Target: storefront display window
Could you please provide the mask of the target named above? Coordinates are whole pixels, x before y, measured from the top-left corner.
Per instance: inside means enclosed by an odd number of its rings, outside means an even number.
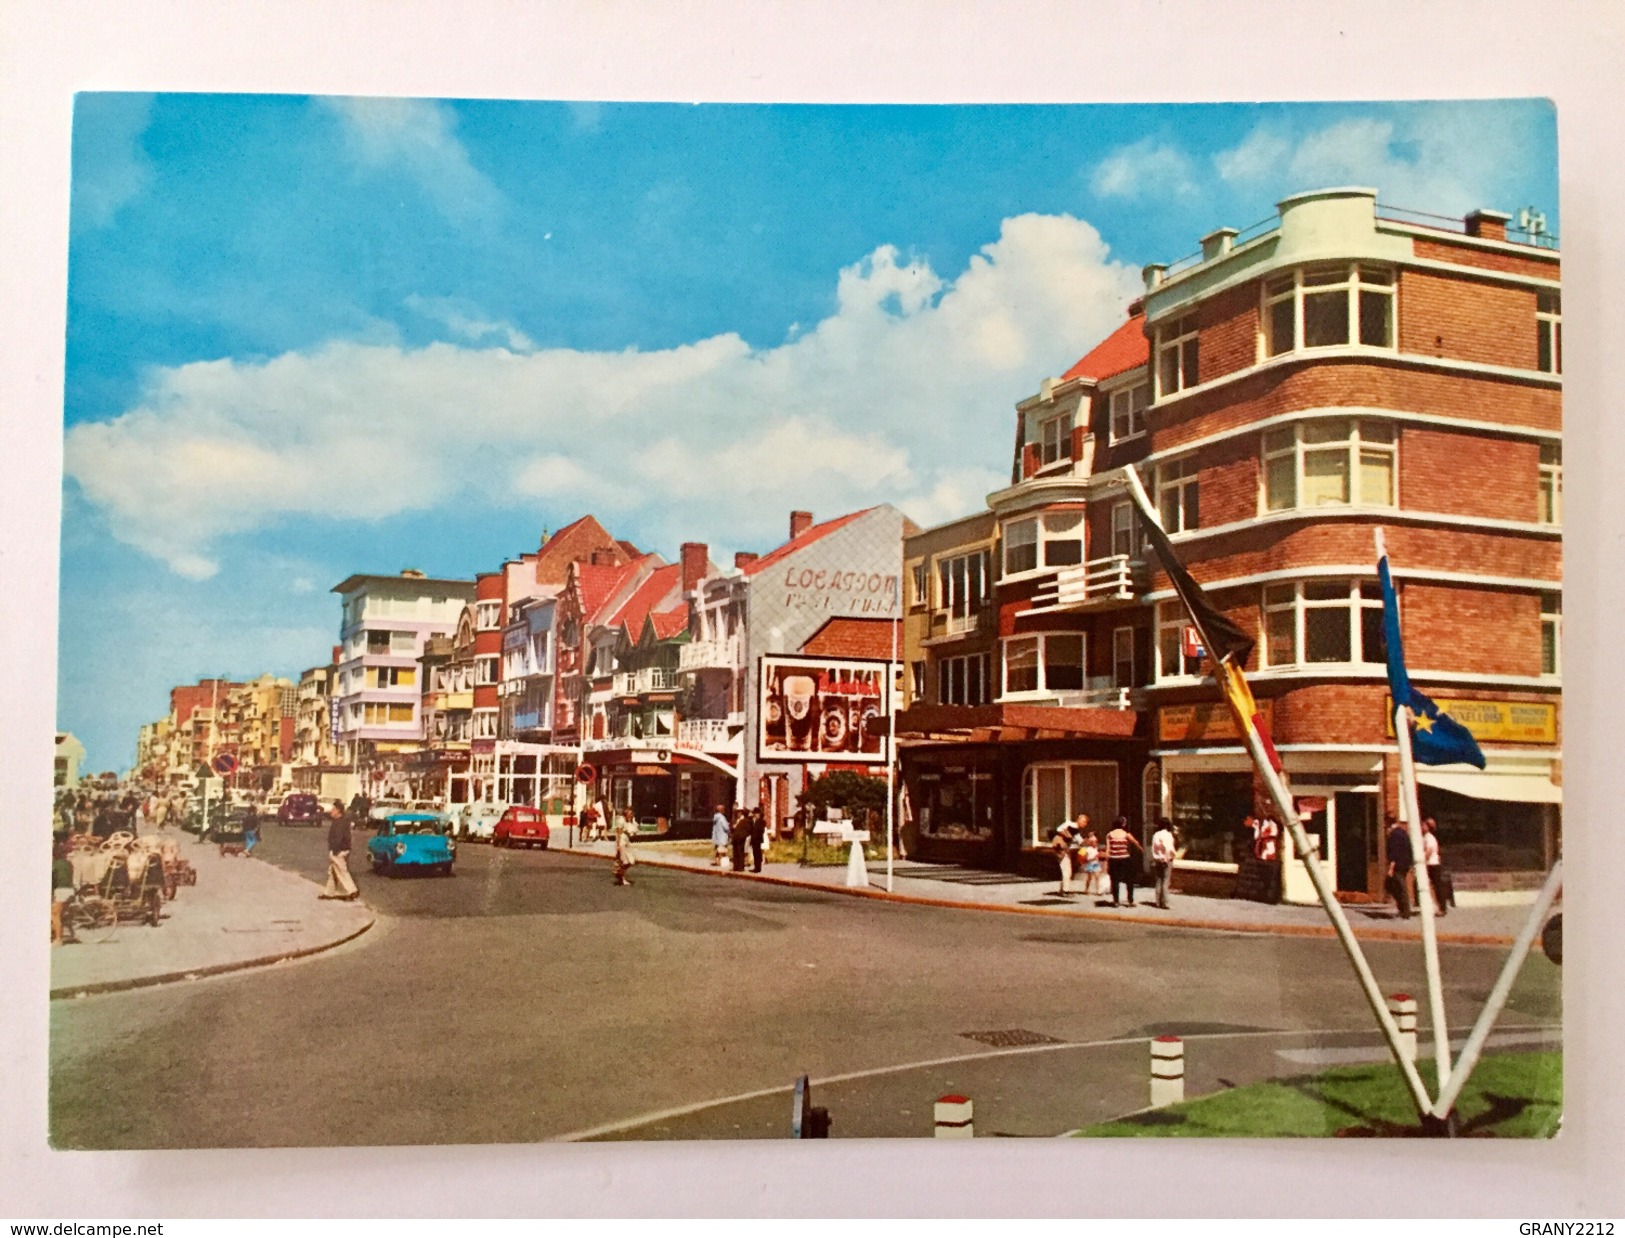
[[[1065,821],[1074,820],[1079,812],[1088,813],[1092,827],[1103,837],[1119,812],[1118,773],[1116,762],[1045,763],[1028,766],[1023,781],[1023,819],[1025,824],[1026,846],[1047,847],[1055,830]]]
[[[1548,809],[1544,805],[1476,799],[1424,785],[1418,789],[1421,815],[1436,818],[1444,866],[1452,872],[1542,872],[1547,866],[1545,830]]]
[[[1242,822],[1253,810],[1252,774],[1248,773],[1175,773],[1169,778],[1172,804],[1172,818],[1178,830],[1187,859],[1227,863],[1239,863],[1243,846],[1238,840]]]
[[[969,760],[922,770],[914,778],[915,811],[920,834],[925,837],[953,841],[987,842],[993,836],[997,801],[994,764]]]

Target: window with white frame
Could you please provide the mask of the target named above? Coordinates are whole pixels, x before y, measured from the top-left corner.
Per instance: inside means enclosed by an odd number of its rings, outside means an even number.
[[[1133,557],[1138,551],[1138,542],[1136,536],[1136,518],[1133,504],[1127,501],[1114,504],[1110,511],[1111,553],[1115,556]]]
[[[921,701],[925,697],[927,678],[927,663],[923,661],[916,661],[911,664],[911,696],[914,701]]]
[[[1181,603],[1177,601],[1158,602],[1156,614],[1156,660],[1155,675],[1158,680],[1197,676],[1202,673],[1201,658],[1185,652],[1185,635],[1189,622]]]
[[[1361,264],[1317,264],[1282,273],[1265,281],[1263,288],[1263,353],[1268,358],[1296,350],[1353,345],[1390,349],[1395,347],[1394,274],[1391,268]]]
[[[911,566],[912,592],[912,606],[924,606],[928,604],[929,575],[927,562],[922,561]]]
[[[1119,627],[1113,630],[1113,687],[1120,689],[1136,686],[1136,636],[1135,629],[1131,627]]]
[[[1559,293],[1554,292],[1537,293],[1537,307],[1536,316],[1537,334],[1538,370],[1549,373],[1561,373],[1562,366],[1561,337],[1561,310]]]
[[[497,734],[499,711],[495,709],[481,709],[473,711],[471,733],[473,738],[495,738]]]
[[[478,630],[495,630],[501,625],[502,613],[502,602],[498,600],[483,600],[476,603],[476,622]]]
[[[1010,576],[1032,571],[1038,567],[1038,522],[1035,517],[1006,523],[1003,532],[1003,575]]]
[[[1039,424],[1039,463],[1040,467],[1071,459],[1072,454],[1071,441],[1072,417],[1070,413],[1048,418]]]
[[[1397,503],[1397,442],[1393,423],[1371,419],[1321,418],[1267,431],[1263,436],[1264,508],[1267,512],[1337,505],[1392,507]]]
[[[1045,567],[1076,565],[1083,561],[1084,531],[1084,512],[1080,510],[1048,512],[1042,517],[1043,559]]]
[[[965,631],[974,626],[977,616],[987,599],[989,555],[986,550],[937,560],[938,584],[937,610],[947,611],[949,632]]]
[[[1109,397],[1109,415],[1110,441],[1114,443],[1142,436],[1147,428],[1146,411],[1150,403],[1150,383],[1141,382],[1112,392]]]
[[[1080,813],[1086,814],[1092,826],[1102,835],[1118,813],[1118,770],[1115,762],[1091,761],[1085,762],[1044,763],[1027,766],[1023,778],[1023,820],[1027,846],[1048,847],[1055,831],[1063,822],[1074,821]]]
[[[1194,317],[1187,316],[1157,328],[1156,368],[1157,398],[1161,399],[1196,385],[1198,381],[1198,335]]]
[[[1545,592],[1540,595],[1541,615],[1541,674],[1546,675],[1560,675],[1560,649],[1562,618],[1561,594],[1557,592]]]
[[[363,707],[362,719],[367,726],[400,726],[412,724],[414,718],[414,707],[410,704],[400,703],[366,702]]]
[[[1003,647],[1003,695],[1011,695],[1082,690],[1085,677],[1085,641],[1082,633],[1043,633],[1005,639]]]
[[[1159,516],[1165,532],[1172,534],[1199,528],[1199,489],[1198,468],[1195,456],[1189,456],[1158,465],[1156,475]]]
[[[1562,464],[1561,445],[1557,443],[1544,443],[1540,446],[1538,492],[1538,522],[1545,524],[1562,524]]]
[[[498,662],[498,655],[482,655],[476,659],[476,685],[491,685],[497,683],[499,679]]]
[[[1386,659],[1381,588],[1375,581],[1313,580],[1266,585],[1263,590],[1264,666],[1274,667],[1304,665],[1381,663]]]
[[[938,662],[938,684],[937,703],[947,705],[980,705],[990,702],[990,655],[982,653],[957,657],[944,658]]]

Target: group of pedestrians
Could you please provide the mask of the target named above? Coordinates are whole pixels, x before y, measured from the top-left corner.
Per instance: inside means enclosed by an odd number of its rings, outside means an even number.
[[[1416,857],[1408,829],[1394,817],[1388,817],[1386,841],[1387,866],[1384,883],[1386,892],[1395,902],[1398,916],[1403,919],[1410,919],[1416,898],[1415,880]],[[1443,917],[1454,902],[1453,883],[1444,868],[1435,819],[1430,816],[1422,820],[1423,865],[1427,871],[1429,885],[1436,915]]]
[[[725,805],[718,804],[712,820],[711,840],[713,849],[713,865],[719,867],[727,866],[736,872],[745,872],[747,844],[751,850],[752,872],[761,873],[763,868],[766,830],[765,817],[760,808],[738,810],[730,823]]]
[[[1118,816],[1103,842],[1096,836],[1086,812],[1079,812],[1075,820],[1064,821],[1054,832],[1051,842],[1060,866],[1060,896],[1071,897],[1073,876],[1080,872],[1084,875],[1083,895],[1106,895],[1108,880],[1112,906],[1134,906],[1139,866],[1147,853],[1131,830],[1127,816]],[[1157,906],[1166,910],[1172,866],[1178,854],[1176,836],[1171,821],[1160,817],[1151,839],[1149,859]]]

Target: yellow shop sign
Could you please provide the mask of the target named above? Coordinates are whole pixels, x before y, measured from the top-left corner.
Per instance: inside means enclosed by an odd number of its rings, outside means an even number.
[[[1227,705],[1220,703],[1161,707],[1158,712],[1158,734],[1161,742],[1193,742],[1227,740],[1239,740],[1241,736]],[[1271,721],[1273,701],[1267,699],[1257,702],[1267,727]]]
[[[1545,703],[1434,698],[1438,708],[1461,724],[1479,742],[1553,744],[1557,742],[1556,705]],[[1393,700],[1386,697],[1387,732],[1393,737]]]

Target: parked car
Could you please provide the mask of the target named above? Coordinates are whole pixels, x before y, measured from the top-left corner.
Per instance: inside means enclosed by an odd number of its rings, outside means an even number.
[[[549,846],[550,831],[542,810],[526,805],[514,805],[507,808],[498,819],[492,832],[492,844],[497,847],[534,846],[545,849]]]
[[[390,815],[411,811],[406,801],[394,798],[371,800],[367,813],[368,828],[378,828]]]
[[[458,837],[487,841],[492,841],[496,824],[509,806],[504,802],[488,802],[476,801],[463,806],[458,817]]]
[[[284,798],[277,811],[277,820],[284,825],[306,825],[317,824],[325,820],[318,798],[314,794],[304,793],[293,793]]]
[[[439,817],[425,813],[395,812],[386,817],[367,844],[369,859],[374,873],[393,875],[411,871],[430,871],[449,876],[453,870],[456,846]]]

